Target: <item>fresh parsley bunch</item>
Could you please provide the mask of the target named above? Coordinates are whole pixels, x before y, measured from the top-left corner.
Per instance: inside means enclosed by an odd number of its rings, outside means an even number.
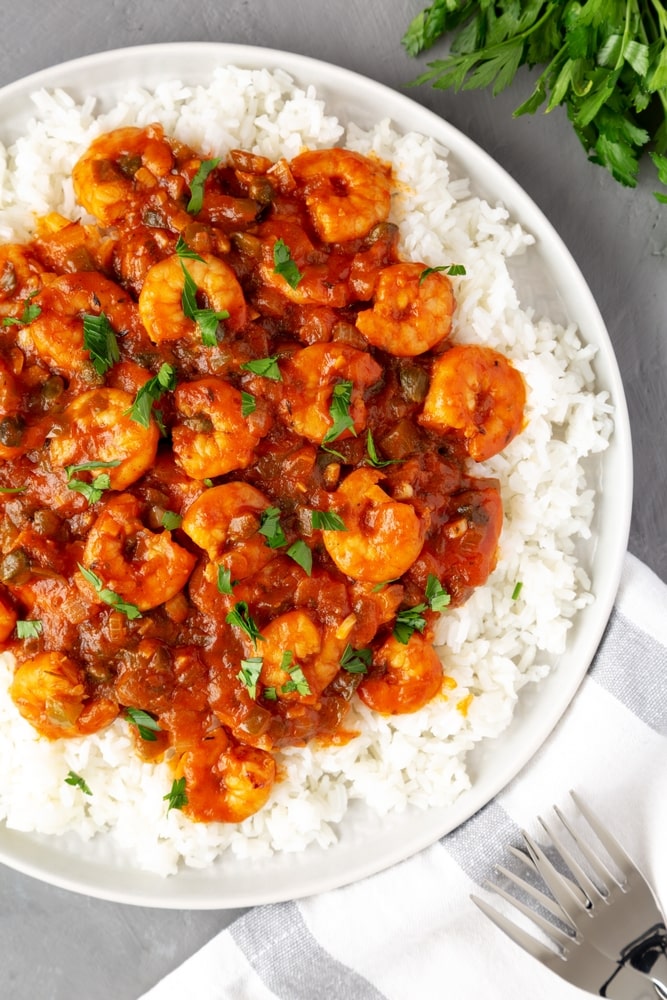
[[[606,168],[621,184],[636,187],[639,159],[648,150],[662,184],[667,184],[667,8],[658,0],[598,0],[546,2],[511,0],[436,0],[412,20],[402,42],[408,53],[414,56],[431,47],[440,37],[453,31],[448,57],[429,63],[428,68],[414,83],[431,83],[435,88],[456,90],[491,87],[494,96],[509,85],[522,65],[542,68],[531,96],[514,111],[514,117],[535,112],[546,102],[547,113],[562,104],[590,160]],[[656,192],[656,199],[667,204],[667,195]]]

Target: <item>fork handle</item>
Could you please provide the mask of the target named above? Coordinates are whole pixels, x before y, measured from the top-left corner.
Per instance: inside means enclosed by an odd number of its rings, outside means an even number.
[[[653,984],[656,995],[661,1000],[667,1000],[667,932],[664,925],[652,930],[651,935],[633,948],[626,961],[634,968],[643,973]]]

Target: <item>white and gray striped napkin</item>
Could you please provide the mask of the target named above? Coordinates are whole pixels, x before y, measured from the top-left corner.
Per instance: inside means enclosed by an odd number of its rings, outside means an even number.
[[[618,597],[598,653],[568,711],[542,749],[505,790],[466,823],[417,856],[356,884],[303,900],[257,907],[244,915],[143,996],[142,1000],[179,1000],[190,995],[200,1000],[393,1000],[460,1000],[538,998],[542,1000],[575,1000],[583,994],[527,956],[486,920],[468,898],[492,875],[495,863],[507,861],[507,844],[521,845],[520,829],[535,830],[535,814],[547,814],[554,801],[567,811],[569,788],[578,789],[649,878],[667,905],[667,586],[635,557],[627,554]]]

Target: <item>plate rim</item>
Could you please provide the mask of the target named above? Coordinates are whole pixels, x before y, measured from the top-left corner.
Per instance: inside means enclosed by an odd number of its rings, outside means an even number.
[[[63,889],[114,902],[161,908],[194,909],[226,909],[295,899],[333,889],[379,872],[425,848],[461,825],[505,788],[529,762],[561,720],[588,671],[610,615],[621,578],[623,558],[629,536],[632,507],[632,443],[627,403],[619,367],[606,325],[590,289],[571,252],[541,208],[495,159],[442,116],[381,82],[335,64],[285,50],[223,42],[196,42],[151,43],[94,52],[45,67],[0,87],[0,108],[16,99],[28,102],[30,93],[41,88],[68,88],[53,77],[81,73],[93,68],[98,74],[118,65],[158,57],[168,66],[176,59],[214,56],[220,65],[238,65],[253,69],[283,69],[301,85],[323,73],[334,82],[357,87],[362,101],[374,95],[388,100],[392,119],[395,104],[405,111],[419,112],[416,116],[455,141],[457,156],[470,154],[490,171],[494,181],[498,175],[513,197],[501,199],[512,215],[525,225],[523,214],[531,215],[530,229],[555,248],[563,275],[574,279],[584,300],[580,305],[595,324],[606,372],[605,387],[610,391],[614,404],[614,431],[608,453],[623,470],[616,509],[616,548],[603,580],[597,580],[594,625],[578,643],[581,663],[560,688],[547,726],[540,727],[526,743],[524,753],[495,776],[463,793],[452,807],[434,812],[447,814],[435,836],[433,826],[386,851],[378,861],[349,862],[344,875],[334,869],[299,883],[287,896],[281,882],[258,895],[256,890],[231,889],[222,885],[219,892],[204,896],[196,889],[173,895],[163,891],[180,877],[147,875],[150,888],[122,889],[114,879],[101,879],[92,887],[46,862],[12,852],[12,840],[28,836],[34,844],[36,835],[7,830],[4,821],[0,822],[0,861],[17,871]],[[161,73],[163,80],[182,78],[183,72]],[[331,858],[332,848],[321,852],[324,860]],[[446,146],[451,145],[436,134],[435,139]],[[322,85],[315,85],[319,97]]]

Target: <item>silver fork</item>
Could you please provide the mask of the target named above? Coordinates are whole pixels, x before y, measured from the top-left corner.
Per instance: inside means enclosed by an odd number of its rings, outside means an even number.
[[[535,868],[551,891],[552,899],[506,869],[499,867],[498,871],[531,897],[565,927],[565,932],[495,883],[488,886],[527,916],[541,929],[555,950],[540,942],[484,901],[473,897],[485,914],[516,942],[547,966],[575,985],[594,993],[623,1000],[643,996],[667,998],[667,931],[653,893],[626,853],[576,794],[572,792],[573,801],[620,872],[620,879],[616,878],[590,847],[576,832],[557,807],[555,812],[577,849],[590,866],[598,884],[593,881],[558,834],[540,818],[541,824],[573,878],[560,874],[544,851],[524,832],[527,854],[510,847],[511,854]]]

